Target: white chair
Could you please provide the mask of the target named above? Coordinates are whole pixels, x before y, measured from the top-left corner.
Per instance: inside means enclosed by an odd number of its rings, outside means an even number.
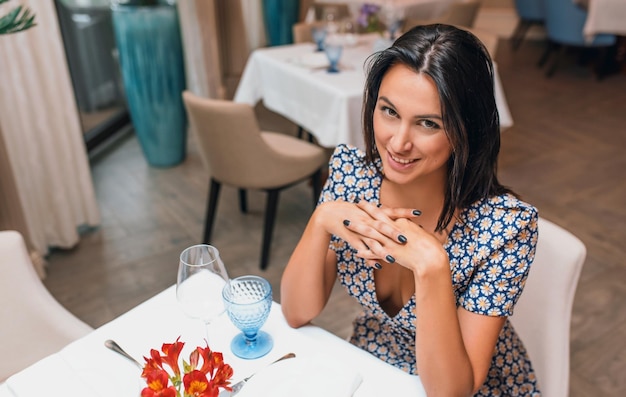
[[[577,237],[552,222],[539,218],[539,235],[535,260],[532,265],[523,293],[515,307],[514,314],[510,319],[527,349],[534,368],[543,397],[565,397],[569,395],[570,326],[572,307],[578,281],[586,255],[586,247]]]
[[[80,320],[62,306],[48,291],[37,275],[29,256],[22,235],[15,231],[0,231],[0,303],[0,316],[2,323],[0,329],[0,383],[13,374],[25,368],[48,355],[57,351],[74,340],[91,332],[92,328]]]

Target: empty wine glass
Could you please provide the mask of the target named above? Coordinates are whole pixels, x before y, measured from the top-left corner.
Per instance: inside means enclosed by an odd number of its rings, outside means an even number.
[[[224,287],[222,295],[226,306],[226,310],[232,323],[243,332],[235,336],[231,342],[231,350],[236,356],[246,359],[253,359],[261,357],[268,353],[273,347],[272,337],[267,333],[260,330],[269,315],[272,303],[272,288],[269,282],[261,277],[249,275],[236,278]]]
[[[343,50],[343,46],[341,44],[332,42],[327,42],[324,49],[326,54],[329,61],[329,66],[327,70],[330,73],[335,73],[339,72],[339,62]]]
[[[189,247],[181,252],[177,277],[176,297],[184,312],[190,317],[200,319],[204,324],[207,343],[209,338],[209,323],[225,311],[224,303],[220,295],[229,278],[224,265],[216,248],[210,245],[201,244]]]
[[[325,26],[316,26],[311,29],[313,39],[317,45],[316,51],[320,52],[325,50],[324,49],[324,42],[326,37],[327,31]]]

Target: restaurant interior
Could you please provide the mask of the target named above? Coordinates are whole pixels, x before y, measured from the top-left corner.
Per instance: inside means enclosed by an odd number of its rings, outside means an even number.
[[[108,59],[106,98],[81,95],[91,77],[72,75],[82,63],[94,61],[77,52],[84,38],[72,31],[72,23],[84,23],[76,15],[109,15],[108,1],[56,1],[44,8],[38,0],[13,0],[34,9],[39,24],[33,30],[66,23],[52,30],[64,55],[57,59],[63,83],[74,90],[58,97],[47,94],[32,102],[34,107],[53,108],[64,116],[44,119],[60,122],[45,128],[48,136],[32,147],[36,134],[11,139],[25,127],[40,131],[43,126],[20,113],[20,101],[8,105],[9,91],[0,96],[0,230],[18,230],[24,237],[31,259],[46,289],[69,312],[92,328],[101,327],[176,283],[180,252],[203,241],[211,177],[201,145],[192,131],[186,134],[184,159],[171,167],[151,166],[131,122],[120,70],[116,66],[112,26],[97,28],[108,37],[106,52],[91,54]],[[424,6],[424,0],[395,0],[406,5],[400,32],[415,23],[451,23],[471,31],[485,43],[494,61],[501,94],[498,107],[502,124],[498,174],[501,182],[537,208],[540,216],[566,230],[582,242],[587,250],[580,273],[574,276],[571,308],[564,304],[569,335],[569,386],[560,395],[576,396],[626,396],[626,304],[626,266],[621,258],[626,257],[626,177],[626,14],[626,7],[612,9],[621,17],[602,20],[604,7],[613,7],[618,0],[542,0],[597,19],[584,26],[581,43],[560,42],[549,31],[545,15],[532,15],[528,0],[440,0],[435,8]],[[188,90],[201,96],[251,104],[261,129],[304,140],[322,148],[327,158],[332,152],[339,132],[319,126],[294,110],[277,104],[260,81],[262,73],[252,75],[251,59],[260,52],[297,42],[293,28],[281,33],[271,32],[263,18],[261,0],[177,0]],[[247,190],[247,212],[240,211],[240,188],[223,184],[213,223],[210,244],[218,248],[230,278],[256,274],[271,282],[274,301],[280,303],[280,278],[313,210],[312,183],[306,179],[281,190],[265,269],[260,264],[264,235],[267,192],[253,189]],[[343,339],[348,338],[360,307],[337,282],[326,308],[313,324]],[[299,0],[295,24],[309,26],[355,18],[349,1]],[[64,192],[32,190],[20,184],[19,177],[35,181],[48,180]],[[21,83],[21,74],[0,62],[0,77]],[[64,166],[46,166],[50,149],[58,150],[58,156],[70,159]],[[459,16],[450,12],[453,4],[473,3],[473,11]],[[359,67],[342,58],[337,78]],[[0,54],[5,55],[16,48],[2,42],[23,32],[0,38]],[[72,232],[53,236],[64,216]],[[66,199],[66,193],[83,189],[82,199]],[[247,74],[252,86],[249,96],[241,86]],[[533,332],[550,334],[547,326],[538,323]],[[4,303],[16,298],[10,292],[0,292]],[[607,44],[592,44],[597,36],[608,36]],[[358,122],[346,126],[346,131],[361,130]],[[317,66],[310,74],[331,75]],[[314,43],[297,43],[313,53]],[[57,102],[73,102],[69,108],[59,108]],[[45,158],[37,169],[24,168]],[[105,107],[88,103],[102,98]],[[62,149],[58,141],[75,140]],[[3,320],[0,335],[11,325]],[[23,115],[10,120],[10,112]],[[374,33],[388,38],[389,32]],[[615,28],[615,18],[623,22]],[[423,3],[411,10],[412,3]]]

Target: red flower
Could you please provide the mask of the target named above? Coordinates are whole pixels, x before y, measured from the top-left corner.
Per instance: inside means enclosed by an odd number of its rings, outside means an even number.
[[[141,397],[175,397],[177,392],[173,386],[168,386],[169,382],[169,376],[167,372],[163,370],[157,369],[155,370],[150,370],[145,376],[148,387],[144,388],[141,393]]]
[[[191,396],[198,397],[218,397],[219,388],[214,385],[212,381],[209,381],[204,373],[198,370],[193,370],[193,371],[185,375],[183,379],[183,382],[186,394]]]
[[[175,343],[163,343],[161,350],[164,355],[152,348],[149,357],[144,357],[146,362],[141,375],[145,379],[148,386],[142,390],[141,397],[179,397],[183,395],[187,397],[217,397],[220,387],[231,391],[230,380],[233,374],[233,368],[224,362],[222,353],[214,352],[208,346],[195,348],[190,355],[188,363],[183,360],[183,369],[184,375],[181,380],[181,374],[179,362],[179,357],[184,345],[178,337]],[[200,361],[202,357],[202,365],[198,369]],[[171,372],[166,371],[166,364]],[[183,389],[181,394],[181,385]]]
[[[175,343],[170,344],[164,343],[162,346],[162,352],[166,355],[161,358],[170,366],[176,375],[180,375],[180,371],[178,363],[179,356],[181,351],[184,346],[184,343],[179,341],[180,337],[179,335]]]

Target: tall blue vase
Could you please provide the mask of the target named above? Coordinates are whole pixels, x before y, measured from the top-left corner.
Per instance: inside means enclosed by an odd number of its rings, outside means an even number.
[[[289,44],[293,43],[293,39],[292,28],[294,23],[298,22],[300,2],[299,0],[263,0],[263,7],[264,21],[266,28],[268,43],[271,46]]]
[[[177,8],[173,5],[145,6],[124,6],[119,5],[111,7],[116,41],[130,116],[137,136],[148,163],[156,167],[169,167],[182,163],[186,154],[186,142],[187,120],[181,95],[185,88],[184,60]]]

